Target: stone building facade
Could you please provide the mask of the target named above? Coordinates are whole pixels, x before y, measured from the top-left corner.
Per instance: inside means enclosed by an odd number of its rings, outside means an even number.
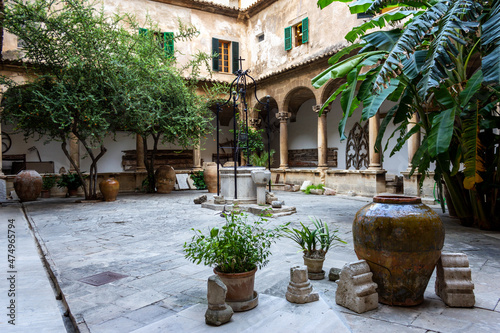
[[[242,69],[249,69],[257,84],[257,95],[259,99],[270,96],[271,105],[270,122],[271,132],[270,145],[276,152],[273,165],[273,181],[277,184],[299,184],[306,180],[332,187],[340,193],[355,192],[360,195],[373,195],[387,191],[388,174],[399,177],[408,169],[408,163],[421,140],[416,136],[396,156],[383,158],[372,149],[381,118],[390,106],[383,106],[377,115],[365,123],[360,123],[360,109],[348,121],[345,134],[350,138],[341,142],[337,127],[342,114],[339,102],[334,102],[328,110],[319,118],[317,111],[330,95],[342,82],[335,79],[319,89],[312,88],[311,79],[327,68],[329,57],[348,45],[344,38],[346,32],[363,21],[350,13],[344,3],[334,3],[323,10],[317,7],[316,1],[302,0],[293,1],[283,0],[103,0],[104,8],[108,13],[123,12],[133,13],[140,22],[151,16],[162,32],[177,32],[179,19],[196,27],[201,32],[195,39],[188,41],[175,41],[174,49],[183,52],[178,61],[183,64],[197,50],[227,54],[227,59],[214,62],[212,75],[205,71],[205,82],[232,82],[239,58],[244,59]],[[105,142],[108,151],[99,164],[100,173],[119,173],[126,185],[121,188],[133,191],[140,182],[139,172],[133,172],[141,167],[141,138],[135,138],[126,133],[119,133],[115,141]],[[26,162],[39,160],[31,148],[35,147],[44,161],[54,161],[54,173],[62,167],[71,169],[57,142],[45,144],[41,141],[24,142],[21,134],[12,134],[13,124],[3,124],[3,131],[11,134],[12,147],[3,155],[25,155]],[[177,172],[189,172],[200,168],[203,162],[212,162],[217,149],[214,132],[201,140],[200,147],[191,150],[192,167],[183,166]],[[3,61],[0,68],[3,74],[18,76],[18,71],[11,61],[19,48],[17,38],[5,31],[3,41]],[[265,113],[254,98],[249,97],[251,124],[256,127],[265,126]],[[231,141],[232,113],[221,116],[221,142]],[[405,178],[409,182],[405,188],[408,193],[427,195],[431,193],[421,193],[416,184],[416,179]],[[80,148],[76,140],[70,147],[74,156],[80,155]],[[134,155],[138,162],[131,168],[126,159]],[[13,169],[10,160],[4,158],[3,167]],[[80,156],[80,163],[84,171],[88,160]],[[174,150],[180,148],[173,145],[166,145],[161,149]]]

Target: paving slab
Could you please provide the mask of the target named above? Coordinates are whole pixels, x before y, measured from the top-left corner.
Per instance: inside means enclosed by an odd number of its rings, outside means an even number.
[[[61,312],[48,276],[40,258],[35,241],[24,215],[20,204],[9,204],[0,207],[0,250],[2,254],[0,262],[0,317],[0,332],[51,332],[58,333],[66,331]],[[9,244],[12,245],[9,252]]]
[[[206,279],[213,274],[212,268],[195,265],[184,258],[182,247],[193,235],[191,228],[205,230],[224,223],[219,211],[205,209],[193,203],[193,199],[207,191],[185,190],[163,195],[144,194],[122,195],[114,203],[75,203],[73,199],[58,198],[38,200],[24,205],[47,260],[68,303],[71,314],[82,332],[207,332],[215,330],[237,332],[299,332],[330,332],[330,321],[323,318],[335,318],[352,332],[424,332],[459,332],[463,330],[482,332],[498,332],[500,319],[500,233],[488,232],[460,226],[456,221],[442,214],[437,206],[432,207],[441,215],[446,231],[444,252],[466,252],[470,261],[475,288],[477,307],[470,309],[450,309],[434,293],[434,274],[427,288],[423,305],[410,308],[391,307],[380,304],[378,309],[359,315],[334,303],[337,284],[326,279],[312,282],[313,287],[321,296],[320,311],[308,311],[306,307],[291,306],[285,299],[290,267],[302,263],[302,254],[290,239],[280,239],[271,248],[273,253],[267,266],[257,272],[255,288],[259,293],[260,303],[256,309],[235,315],[230,323],[218,328],[209,327],[203,322],[206,308]],[[277,197],[298,209],[295,215],[270,218],[265,224],[271,227],[290,222],[292,227],[298,227],[300,222],[309,223],[309,215],[326,221],[348,244],[338,244],[328,252],[324,266],[325,270],[357,260],[352,243],[352,223],[355,212],[372,200],[360,197],[323,196],[308,196],[300,192],[279,192]],[[90,286],[78,280],[109,270],[129,277],[100,286]]]

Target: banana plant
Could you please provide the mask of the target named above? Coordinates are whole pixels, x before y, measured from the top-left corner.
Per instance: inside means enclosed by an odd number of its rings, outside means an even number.
[[[339,125],[341,139],[345,138],[344,132],[346,120],[359,105],[363,106],[362,119],[366,120],[376,114],[384,101],[391,101],[397,104],[388,111],[381,124],[375,149],[382,150],[382,138],[391,121],[396,127],[390,138],[396,137],[397,142],[390,155],[399,151],[413,134],[419,131],[423,132],[423,140],[412,161],[412,173],[417,171],[426,176],[431,170],[431,162],[435,162],[435,178],[440,188],[443,180],[447,187],[459,217],[464,224],[473,224],[486,229],[500,228],[500,204],[497,204],[500,185],[498,172],[500,165],[498,150],[500,139],[498,132],[500,125],[498,103],[500,92],[500,1],[444,0],[439,1],[341,0],[318,0],[318,6],[322,8],[334,2],[348,2],[352,14],[367,12],[375,15],[373,19],[354,28],[345,38],[354,44],[330,58],[330,67],[312,80],[313,87],[319,88],[331,79],[343,78],[345,81],[324,104],[322,110],[340,96],[343,117]],[[414,114],[419,116],[411,130],[407,129]],[[397,26],[391,29],[368,31],[374,28],[383,28],[388,25]],[[395,5],[399,7],[388,12],[377,14]],[[348,56],[353,50],[358,50],[357,54]]]

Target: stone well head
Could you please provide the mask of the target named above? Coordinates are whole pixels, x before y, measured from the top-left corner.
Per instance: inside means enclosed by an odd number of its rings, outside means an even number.
[[[271,172],[268,170],[253,170],[251,173],[252,180],[254,181],[256,185],[262,185],[260,186],[267,185],[271,178]]]

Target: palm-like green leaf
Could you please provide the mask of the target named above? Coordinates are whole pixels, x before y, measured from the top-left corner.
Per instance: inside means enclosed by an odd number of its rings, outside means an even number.
[[[373,94],[367,99],[363,101],[364,108],[362,112],[362,119],[367,120],[376,114],[382,104],[387,98],[389,95],[395,91],[399,84],[399,79],[394,79],[390,82],[389,86],[377,94]]]
[[[358,74],[358,69],[354,69],[347,75],[348,86],[342,94],[341,99],[341,105],[344,112],[343,117],[339,123],[339,133],[341,137],[340,140],[342,141],[348,138],[344,135],[347,119],[353,113],[354,109],[358,107],[359,103],[355,96]]]
[[[500,3],[498,0],[492,8],[492,10],[486,22],[482,26],[482,46],[485,51],[485,55],[482,60],[482,67],[484,75],[484,79],[485,83],[493,85],[500,85],[500,7]]]
[[[431,157],[434,157],[438,155],[447,151],[450,145],[453,133],[453,128],[456,108],[455,107],[442,111],[433,117],[432,126],[428,139],[428,150]]]
[[[418,8],[421,8],[425,9],[432,5],[433,1],[416,0],[412,1],[408,1],[402,0],[404,1],[394,0],[373,0],[371,6],[365,11],[377,13],[382,9],[393,6]]]
[[[393,12],[389,12],[375,17],[369,20],[354,28],[348,33],[346,34],[345,39],[351,42],[353,42],[358,38],[363,35],[369,30],[375,28],[383,28],[387,25],[395,22],[403,20],[408,17],[419,13],[418,11],[410,10],[401,10]],[[384,33],[388,33],[391,31],[384,31]]]
[[[360,51],[360,53],[367,51],[378,50],[384,50],[388,52],[392,49],[401,36],[402,32],[400,29],[395,29],[388,31],[377,31],[366,35],[361,38],[365,43]]]
[[[465,178],[463,183],[465,189],[473,189],[477,183],[481,183],[483,180],[479,173],[485,171],[484,162],[479,152],[484,148],[479,139],[479,113],[477,109],[472,112],[469,118],[465,119],[463,122],[462,139],[464,150],[464,163],[465,167],[464,174]]]
[[[472,98],[479,90],[481,86],[481,83],[483,80],[482,70],[478,70],[468,81],[464,90],[460,93],[459,98],[460,96],[460,106],[463,108],[467,105]]]
[[[478,10],[480,6],[476,1],[468,0],[460,0],[458,1],[443,2],[448,5],[445,9],[443,17],[439,21],[437,33],[429,48],[426,62],[422,69],[423,77],[418,86],[420,97],[425,98],[431,88],[439,87],[448,76],[447,72],[454,68],[455,63],[450,58],[449,52],[455,57],[458,53],[455,43],[465,45],[466,43],[460,33],[462,32],[471,33],[477,28],[478,24],[476,21],[479,11]]]

